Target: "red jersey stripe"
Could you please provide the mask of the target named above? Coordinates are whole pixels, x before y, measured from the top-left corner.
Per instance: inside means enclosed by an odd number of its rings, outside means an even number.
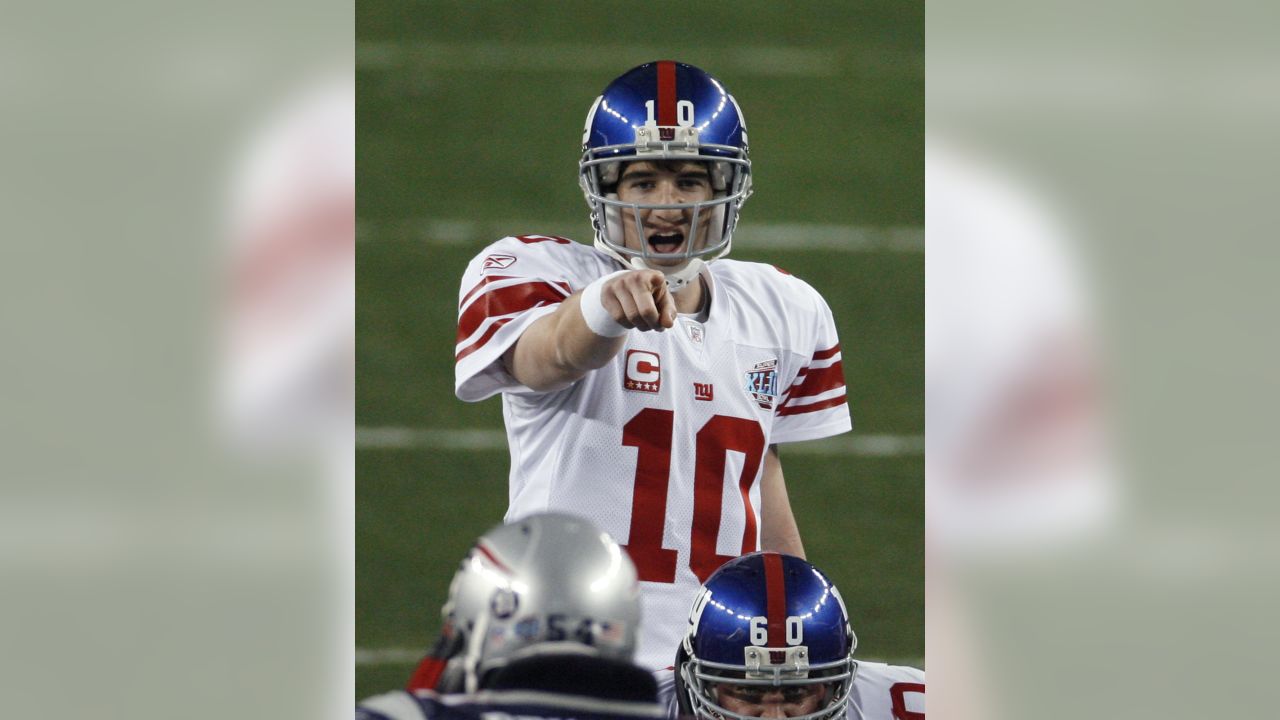
[[[828,359],[840,353],[840,345],[837,344],[831,348],[815,352],[810,362],[821,360]]]
[[[806,405],[802,405],[786,406],[780,407],[776,413],[777,416],[785,416],[803,414],[827,409],[838,406],[846,402],[846,393],[841,393],[840,395],[826,400]]]
[[[786,597],[782,558],[778,553],[768,552],[762,555],[765,573],[768,643],[768,647],[786,647]]]
[[[671,61],[659,61],[657,69],[657,105],[656,114],[657,124],[661,126],[677,126],[677,115],[676,70],[675,63]]]
[[[542,281],[534,281],[491,290],[479,297],[459,316],[456,342],[462,342],[475,333],[486,319],[515,313],[530,309],[541,304],[562,302],[566,296],[556,287]]]
[[[515,238],[525,244],[534,244],[544,242],[554,242],[558,244],[569,244],[574,241],[558,236],[534,235],[522,235]]]
[[[515,276],[489,276],[484,278],[470,290],[466,294],[459,303],[459,308],[463,307],[470,299],[488,285],[499,281],[515,279]]]
[[[415,690],[434,690],[447,664],[445,659],[437,657],[427,657],[422,660],[415,670],[408,683],[406,689],[411,692]]]
[[[455,358],[455,362],[460,362],[471,354],[482,348],[500,329],[514,318],[506,318],[493,324],[479,339],[456,354]]]
[[[792,398],[810,397],[819,395],[844,385],[842,363],[838,361],[827,367],[807,371],[785,394],[784,406]]]
[[[459,308],[465,307],[470,299],[489,285],[502,281],[518,280],[520,276],[501,276],[496,275],[485,277],[470,290],[466,294],[459,303]],[[566,297],[573,292],[571,287],[567,282],[559,281],[545,281],[532,278],[528,278],[526,282],[546,282],[551,285],[561,289]]]

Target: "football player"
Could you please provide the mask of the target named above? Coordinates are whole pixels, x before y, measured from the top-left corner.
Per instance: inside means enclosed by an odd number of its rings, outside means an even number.
[[[393,692],[368,699],[357,708],[356,720],[409,720],[504,717],[582,719],[663,717],[656,700],[656,685],[650,673],[632,664],[640,613],[635,567],[616,543],[585,519],[560,513],[543,513],[497,527],[482,536],[464,559],[451,584],[448,600],[442,610],[451,656],[434,658],[423,666],[435,669],[432,688]]]
[[[703,586],[689,615],[688,630],[673,668],[658,673],[660,693],[670,718],[693,717],[708,720],[742,720],[746,718],[802,718],[813,720],[845,717],[860,720],[924,720],[925,673],[915,668],[857,661],[852,657],[857,643],[840,593],[827,576],[810,563],[792,556],[766,552],[749,554],[726,563]]]
[[[666,666],[684,631],[684,616],[700,584],[728,559],[763,548],[803,556],[803,548],[789,502],[776,444],[824,438],[851,429],[836,328],[827,303],[809,284],[770,265],[726,260],[741,206],[751,193],[751,164],[742,110],[721,82],[694,66],[659,60],[636,67],[609,84],[589,109],[579,175],[595,231],[594,247],[548,235],[510,236],[490,245],[470,262],[461,284],[456,352],[456,394],[464,401],[480,401],[501,392],[511,458],[509,519],[552,508],[584,515],[624,543],[640,574],[645,621],[637,661],[653,669]]]

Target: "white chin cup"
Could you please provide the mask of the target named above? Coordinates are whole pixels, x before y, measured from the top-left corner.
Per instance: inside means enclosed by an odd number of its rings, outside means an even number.
[[[664,274],[669,291],[675,293],[686,287],[695,280],[706,263],[699,258],[691,258],[683,265],[678,268],[672,268],[660,266],[650,266],[646,264],[643,258],[635,257],[630,260],[631,266],[637,269],[643,269],[656,270]]]

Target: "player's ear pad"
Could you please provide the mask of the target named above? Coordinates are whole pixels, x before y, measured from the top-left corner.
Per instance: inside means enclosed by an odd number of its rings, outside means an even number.
[[[682,642],[677,651],[674,665],[675,679],[675,693],[680,718],[693,717],[694,713],[687,695],[687,688],[683,679],[682,669],[689,659]]]

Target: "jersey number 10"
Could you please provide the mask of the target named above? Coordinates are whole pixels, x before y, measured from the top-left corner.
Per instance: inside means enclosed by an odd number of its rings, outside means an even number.
[[[746,513],[740,555],[756,551],[757,520],[749,497],[765,448],[764,433],[756,421],[715,414],[696,434],[693,519],[691,529],[689,567],[700,581],[705,581],[719,566],[735,557],[716,554],[716,543],[720,530],[726,454],[731,450],[742,453],[745,459],[737,487]],[[648,408],[639,413],[623,427],[623,444],[638,449],[629,538],[626,548],[638,571],[640,581],[675,583],[677,551],[663,547],[673,434],[674,411]]]

